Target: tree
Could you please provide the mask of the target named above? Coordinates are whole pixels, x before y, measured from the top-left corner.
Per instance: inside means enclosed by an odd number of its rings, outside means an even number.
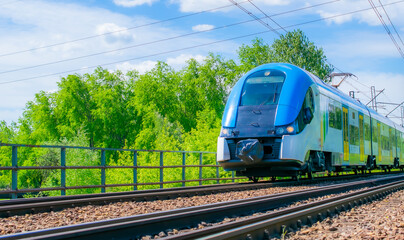
[[[254,39],[251,48],[250,46],[242,45],[238,51],[239,57],[244,71],[260,65],[264,63],[281,62],[291,63],[315,74],[322,79],[332,72],[333,69],[331,65],[326,62],[326,56],[325,56],[322,48],[317,48],[312,41],[311,43],[309,40],[301,30],[294,30],[296,31],[289,32],[275,40],[271,46],[264,43],[262,39]]]

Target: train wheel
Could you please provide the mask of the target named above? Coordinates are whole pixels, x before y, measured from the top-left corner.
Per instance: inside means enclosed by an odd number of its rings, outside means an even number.
[[[313,180],[313,175],[311,171],[307,173],[307,178],[311,180],[312,178]]]
[[[276,176],[272,176],[271,179],[272,182],[275,182],[276,180]]]
[[[292,176],[292,180],[294,181],[297,181],[297,183],[300,179],[300,175],[296,175]]]
[[[255,183],[257,183],[259,179],[258,177],[254,176],[248,178]]]

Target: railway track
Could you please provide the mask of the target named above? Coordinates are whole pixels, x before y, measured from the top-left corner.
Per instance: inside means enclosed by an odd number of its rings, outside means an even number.
[[[206,228],[188,233],[167,237],[167,239],[189,239],[202,238],[211,239],[238,238],[262,239],[278,233],[290,226],[295,227],[311,223],[326,216],[367,201],[371,198],[379,197],[386,193],[404,187],[404,175],[340,184],[312,189],[271,195],[193,207],[121,218],[55,228],[3,236],[2,239],[20,239],[24,238],[35,239],[125,239],[141,238],[141,236],[157,234],[168,229],[188,228],[194,226],[203,221],[208,222],[216,222],[227,217],[249,215],[256,212],[265,211],[289,205],[294,202],[302,200],[360,188],[369,187],[367,189],[318,202],[299,206],[294,208],[289,208],[268,214],[252,217],[242,221],[238,221]]]
[[[334,180],[336,181],[353,179],[361,177],[371,177],[379,174],[367,175],[352,175],[354,174],[335,177],[319,177],[312,180],[306,179],[302,179],[298,182],[287,180],[272,182],[247,183],[210,185],[190,187],[164,189],[142,190],[128,192],[106,193],[79,195],[35,198],[0,201],[0,216],[1,218],[19,215],[32,214],[42,212],[59,211],[70,207],[74,207],[90,205],[103,205],[114,202],[133,201],[147,201],[173,199],[180,197],[188,197],[235,191],[254,190],[277,186],[312,184]],[[378,175],[383,175],[386,173],[381,173]]]

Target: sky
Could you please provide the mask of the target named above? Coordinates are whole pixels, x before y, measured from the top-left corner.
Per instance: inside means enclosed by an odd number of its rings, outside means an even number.
[[[398,50],[404,50],[404,17],[404,0],[309,0],[234,0],[239,6],[227,0],[108,0],[101,1],[89,0],[0,0],[0,121],[4,120],[9,124],[21,117],[28,101],[32,101],[38,91],[53,92],[58,90],[57,83],[61,78],[74,73],[91,73],[97,65],[110,70],[120,70],[124,72],[135,69],[141,73],[151,70],[157,61],[164,61],[178,70],[192,57],[201,62],[210,53],[218,54],[227,59],[237,59],[237,49],[243,44],[250,44],[253,39],[259,37],[269,44],[278,38],[277,34],[253,18],[255,16],[281,34],[300,28],[317,47],[322,48],[330,64],[340,71],[352,73],[357,77],[348,78],[338,87],[344,92],[355,91],[355,97],[365,104],[370,101],[370,87],[375,86],[376,91],[383,90],[377,98],[379,112],[386,116],[395,106],[387,103],[402,103],[404,99],[404,58]],[[389,35],[371,6],[371,1],[376,6],[388,28]],[[400,107],[389,115],[396,122],[402,124]],[[335,78],[335,84],[341,79]],[[392,42],[392,35],[397,46]]]

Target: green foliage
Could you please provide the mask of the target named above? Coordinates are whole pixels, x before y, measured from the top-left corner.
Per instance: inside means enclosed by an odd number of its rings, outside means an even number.
[[[280,36],[280,39],[275,40],[271,47],[270,58],[272,62],[284,62],[291,63],[307,70],[315,74],[323,79],[333,71],[332,67],[326,62],[326,58],[322,48],[317,48],[314,43],[309,41],[308,39],[301,30],[296,30],[292,32],[289,32],[285,35]]]
[[[253,40],[252,46],[244,45],[241,46],[238,52],[241,63],[241,69],[245,72],[257,66],[264,64],[264,63],[279,62],[291,63],[315,74],[323,79],[332,72],[333,68],[326,61],[326,56],[325,56],[322,48],[317,48],[312,41],[311,43],[309,40],[301,30],[296,30],[280,36],[280,38],[275,40],[271,46],[263,42],[262,38]]]
[[[100,166],[100,151],[93,150],[73,149],[66,149],[66,166]],[[99,169],[66,169],[66,186],[93,185],[99,185],[101,182]],[[41,173],[42,180],[41,187],[59,187],[61,183],[61,170],[42,170]],[[42,155],[39,161],[41,165],[52,166],[60,166],[60,148],[52,148],[48,149],[46,153]],[[82,146],[88,142],[88,137],[80,131],[77,136],[73,137],[72,140],[62,139],[59,144],[71,146]],[[88,188],[86,189],[75,189],[66,191],[68,195],[94,193],[99,192],[100,189]],[[48,195],[59,195],[59,193],[54,191],[45,192]],[[55,143],[48,143],[51,145]]]
[[[92,74],[72,74],[62,78],[58,85],[57,91],[50,93],[42,91],[36,94],[34,99],[26,104],[25,111],[19,121],[8,126],[5,122],[0,122],[0,141],[9,143],[65,145],[116,148],[202,151],[216,152],[216,141],[220,131],[222,116],[226,100],[231,88],[242,74],[259,65],[272,62],[288,62],[299,66],[324,78],[332,69],[326,62],[326,58],[321,48],[317,48],[299,29],[281,36],[270,45],[261,39],[256,39],[249,45],[242,45],[238,51],[240,65],[233,60],[227,60],[218,55],[210,54],[201,63],[191,58],[182,69],[177,71],[164,62],[158,62],[154,68],[143,75],[134,70],[124,74],[119,71],[112,72],[98,67]],[[60,164],[60,149],[18,148],[18,165],[23,166],[56,166]],[[19,188],[60,187],[60,170],[19,170]],[[68,186],[100,184],[100,170],[87,169],[85,170],[66,170]],[[66,156],[67,165],[100,165],[100,151],[76,150],[67,149]],[[106,170],[107,184],[133,183],[133,169],[114,168]],[[114,166],[133,166],[133,152],[106,151],[107,164]],[[157,167],[137,170],[137,183],[158,182],[160,171]],[[160,154],[152,152],[138,152],[137,163],[141,166],[160,166]],[[178,181],[182,179],[182,168],[164,168],[164,181]],[[164,153],[164,165],[169,166],[182,165],[182,153]],[[11,166],[11,147],[0,147],[0,166]],[[0,171],[0,188],[9,188],[11,183],[11,171]],[[186,170],[186,179],[199,179],[199,167],[191,167]],[[200,155],[192,153],[186,155],[187,165],[199,165]],[[203,178],[216,178],[216,168],[204,168]],[[215,154],[204,154],[202,160],[205,165],[215,164]],[[67,194],[93,193],[100,189],[84,189],[82,190],[69,190]],[[112,191],[132,190],[132,185],[108,189]],[[141,185],[138,189],[158,188],[158,185]],[[220,171],[220,177],[230,177],[232,173]],[[182,186],[182,183],[173,183],[164,187]],[[46,194],[57,195],[57,190]],[[198,181],[186,185],[198,185]]]

